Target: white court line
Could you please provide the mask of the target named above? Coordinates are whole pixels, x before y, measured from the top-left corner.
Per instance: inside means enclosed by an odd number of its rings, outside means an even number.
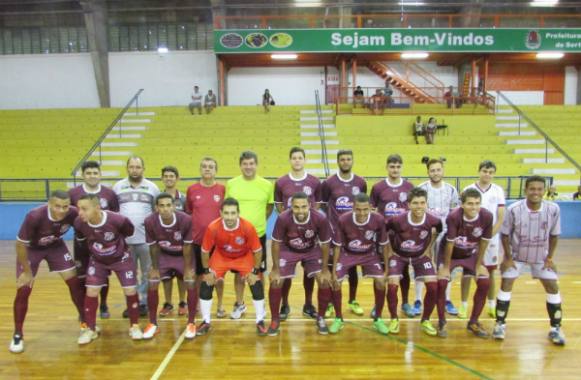
[[[161,376],[177,351],[183,342],[185,338],[186,329],[183,332],[167,354],[164,359],[150,379],[153,380],[158,380]]]

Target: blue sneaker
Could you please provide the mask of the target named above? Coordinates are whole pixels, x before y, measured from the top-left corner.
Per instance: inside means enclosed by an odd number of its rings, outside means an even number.
[[[418,300],[416,300],[412,309],[414,316],[418,316],[421,315],[422,311],[422,302]]]
[[[446,301],[446,312],[451,315],[458,315],[458,312],[457,308],[453,305],[451,301]]]
[[[415,315],[413,311],[413,309],[411,305],[406,303],[402,305],[402,310],[405,315],[409,318],[413,318]]]

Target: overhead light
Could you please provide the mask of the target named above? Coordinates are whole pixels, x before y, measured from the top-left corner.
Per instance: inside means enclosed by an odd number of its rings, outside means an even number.
[[[157,52],[161,54],[164,54],[169,52],[169,49],[166,47],[158,47]]]
[[[535,0],[529,4],[531,5],[529,6],[536,7],[553,7],[557,5],[559,1],[560,0]]]
[[[404,52],[406,53],[401,53],[401,58],[404,59],[424,59],[428,57],[430,55],[426,52]]]
[[[418,1],[401,1],[397,3],[399,4],[397,5],[401,5],[408,6],[406,5],[415,6],[421,6],[426,5],[426,2]]]
[[[564,53],[560,52],[539,52],[541,53],[537,53],[536,58],[539,59],[560,59],[564,57]]]
[[[297,7],[319,7],[323,6],[323,2],[319,1],[305,0],[294,0],[294,6]]]
[[[271,54],[271,59],[278,60],[296,60],[298,56],[297,54]]]

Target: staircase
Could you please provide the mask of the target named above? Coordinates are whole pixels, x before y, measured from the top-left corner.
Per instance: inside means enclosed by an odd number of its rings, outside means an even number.
[[[314,109],[300,110],[300,127],[301,145],[305,150],[307,158],[306,165],[306,171],[313,175],[321,177],[325,176],[324,165],[321,150],[321,141],[319,136],[317,115]],[[335,113],[332,107],[323,107],[322,112],[322,116],[323,126],[325,133],[328,158],[328,163],[334,165],[336,161],[335,158],[340,143],[338,139],[335,123]]]
[[[384,63],[374,61],[369,63],[367,67],[373,72],[387,81],[398,91],[412,99],[416,103],[426,103],[433,104],[438,103],[439,100],[428,94],[407,80],[401,75],[398,74],[396,70]]]
[[[462,92],[460,93],[460,97],[461,96],[467,97],[471,95],[470,93],[470,89],[471,75],[472,75],[470,71],[464,73],[464,78],[462,88]]]

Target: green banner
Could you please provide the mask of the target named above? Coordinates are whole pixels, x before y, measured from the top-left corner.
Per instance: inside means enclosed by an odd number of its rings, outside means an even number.
[[[450,28],[428,29],[275,29],[215,30],[214,49],[216,53],[265,53],[288,52],[335,52],[340,53],[363,52],[396,52],[415,51],[438,52],[535,52],[542,51],[581,52],[581,29],[500,28],[496,29],[472,29]]]

